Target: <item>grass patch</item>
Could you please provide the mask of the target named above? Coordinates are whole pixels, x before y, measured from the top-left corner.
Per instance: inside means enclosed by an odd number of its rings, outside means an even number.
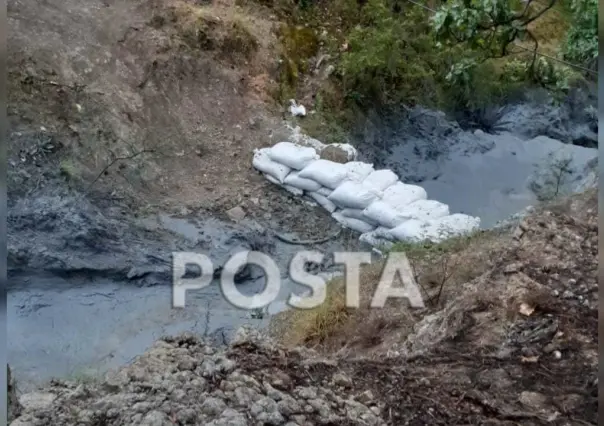
[[[429,241],[421,242],[399,242],[394,244],[389,252],[405,252],[408,257],[411,261],[418,261],[444,255],[448,255],[458,253],[466,249],[477,242],[499,235],[497,231],[487,230],[478,230],[468,234],[452,237],[438,243],[434,243]]]
[[[319,41],[315,30],[311,28],[301,25],[287,24],[282,24],[278,29],[277,33],[281,48],[280,54],[279,77],[279,83],[275,98],[284,104],[289,99],[297,99],[297,89],[302,75],[310,72],[309,61],[319,52]]]
[[[80,174],[77,166],[75,162],[71,159],[63,159],[59,165],[59,171],[60,175],[64,177],[68,181],[72,181],[77,180]]]
[[[326,301],[317,308],[309,310],[292,310],[280,313],[272,322],[273,333],[286,345],[292,346],[301,345],[314,346],[330,350],[337,350],[347,347],[370,347],[380,343],[383,335],[387,329],[410,330],[418,317],[407,306],[404,300],[389,300],[384,308],[374,310],[369,306],[382,273],[384,261],[361,267],[360,286],[361,307],[357,309],[347,308],[344,281],[341,277],[328,283]],[[428,309],[437,309],[443,305],[444,301],[454,296],[461,285],[482,275],[494,265],[500,253],[506,248],[509,236],[498,231],[479,231],[474,233],[449,239],[438,244],[428,243],[399,243],[390,251],[404,251],[409,259],[417,281],[422,290]]]
[[[346,306],[344,286],[344,282],[342,278],[336,278],[327,283],[326,299],[324,303],[317,307],[312,309],[293,309],[279,313],[273,321],[273,325],[278,324],[279,328],[276,332],[285,345],[295,346],[303,344],[308,345],[314,345],[322,343],[331,336],[333,330],[346,323],[350,317],[351,314]]]
[[[224,59],[238,60],[239,58],[250,59],[254,53],[258,50],[259,42],[251,29],[252,25],[246,16],[233,10],[219,12],[210,6],[197,6],[189,4],[178,3],[177,5],[169,9],[166,16],[155,16],[149,24],[155,27],[160,27],[171,21],[177,29],[182,40],[190,49],[217,51]]]

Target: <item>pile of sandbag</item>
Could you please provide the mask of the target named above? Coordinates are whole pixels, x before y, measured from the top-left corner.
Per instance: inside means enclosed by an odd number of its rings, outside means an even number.
[[[375,170],[372,164],[356,161],[356,150],[348,144],[339,145],[349,162],[339,163],[321,158],[322,146],[309,147],[287,142],[281,142],[269,148],[258,149],[254,152],[253,165],[270,181],[295,195],[307,198],[325,209],[343,226],[361,233],[360,240],[374,246],[389,245],[396,241],[416,242],[426,240],[437,242],[450,237],[470,232],[480,227],[480,219],[463,214],[451,214],[447,205],[427,198],[427,192],[421,187],[400,182],[398,176],[390,170]]]

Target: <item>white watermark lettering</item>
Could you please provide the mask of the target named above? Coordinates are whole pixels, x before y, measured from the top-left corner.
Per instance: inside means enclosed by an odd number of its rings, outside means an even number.
[[[419,287],[415,281],[412,269],[407,256],[402,252],[396,252],[390,253],[388,257],[370,306],[373,308],[381,308],[385,306],[386,300],[390,297],[408,299],[410,306],[414,308],[425,308]],[[402,283],[402,287],[393,287],[397,272]]]
[[[278,266],[268,255],[255,251],[243,251],[236,254],[228,260],[222,269],[220,284],[223,294],[227,301],[238,308],[255,309],[266,307],[280,296],[281,276]],[[403,252],[395,252],[388,255],[370,306],[374,308],[384,307],[388,298],[406,298],[412,308],[425,308],[418,284],[415,280],[409,261]],[[212,283],[214,272],[211,260],[203,254],[186,252],[173,252],[173,307],[184,308],[186,291],[205,288]],[[294,256],[289,266],[289,278],[296,283],[308,287],[311,291],[310,295],[291,294],[287,300],[287,305],[300,309],[313,309],[325,302],[327,293],[326,277],[306,272],[305,266],[308,262],[321,263],[325,255],[317,251],[301,251]],[[333,254],[335,263],[345,265],[345,276],[346,306],[352,308],[360,308],[360,277],[361,265],[371,263],[371,252],[338,252]],[[235,283],[235,278],[241,269],[248,264],[253,264],[263,268],[265,275],[265,286],[261,293],[247,296],[241,293]],[[197,266],[202,272],[197,276],[191,277],[186,276],[187,266]],[[394,286],[398,274],[402,285]]]
[[[371,253],[367,252],[336,252],[334,255],[334,262],[345,265],[346,302],[346,307],[359,308],[360,306],[360,265],[364,263],[371,263]]]
[[[267,255],[256,251],[244,251],[236,254],[225,263],[221,276],[221,286],[223,294],[230,303],[239,308],[255,309],[265,307],[275,300],[279,294],[281,281],[280,272],[278,267],[274,261]],[[235,277],[239,270],[246,264],[254,264],[261,267],[264,271],[266,284],[264,289],[261,293],[250,296],[243,295],[237,288],[235,282]]]
[[[296,254],[290,264],[289,272],[291,280],[297,283],[310,287],[312,292],[310,297],[305,297],[293,294],[289,297],[288,304],[299,309],[311,309],[317,307],[325,301],[326,295],[326,286],[325,279],[318,275],[314,275],[305,271],[305,265],[309,262],[321,263],[325,255],[317,251],[304,251]]]
[[[213,278],[213,266],[211,260],[206,256],[200,253],[184,252],[173,252],[173,307],[181,308],[185,308],[185,298],[186,290],[195,289],[201,289],[208,286],[211,282]],[[195,265],[199,267],[201,271],[199,276],[189,278],[185,278],[186,269],[187,265]]]

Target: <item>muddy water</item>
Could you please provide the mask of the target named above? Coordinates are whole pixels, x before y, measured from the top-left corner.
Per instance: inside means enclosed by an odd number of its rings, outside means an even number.
[[[229,255],[244,249],[259,249],[271,255],[281,269],[283,281],[280,294],[268,310],[269,314],[283,310],[292,291],[300,293],[307,289],[287,279],[287,265],[300,247],[284,243],[264,235],[256,223],[228,224],[210,218],[197,221],[160,216],[143,220],[131,226],[141,226],[155,234],[166,232],[167,239],[180,240],[171,247],[162,247],[162,240],[143,240],[139,234],[125,231],[123,238],[140,242],[128,248],[118,244],[113,254],[107,254],[90,247],[102,245],[102,241],[87,240],[79,253],[54,253],[55,246],[63,247],[61,231],[40,253],[22,253],[30,249],[23,239],[12,241],[11,253],[27,258],[27,262],[12,259],[8,297],[8,358],[22,389],[29,389],[54,377],[92,378],[108,370],[125,364],[141,353],[162,335],[190,331],[213,338],[217,343],[224,343],[240,325],[247,324],[262,327],[268,324],[268,315],[255,319],[249,311],[233,307],[223,297],[217,280],[204,290],[188,291],[185,309],[172,309],[169,265],[165,261],[172,250],[193,251],[208,254],[216,267],[224,264]],[[39,225],[58,218],[60,213],[69,219],[57,225],[75,228],[84,221],[69,218],[75,206],[56,200],[46,203],[35,215]],[[260,271],[252,269],[251,275],[238,286],[243,294],[259,293],[264,287],[264,279]],[[98,238],[94,228],[108,226],[106,218],[96,218],[101,221],[97,225],[88,222],[89,228],[79,230],[82,239]],[[12,216],[15,223],[33,213],[31,208],[15,208]],[[315,248],[327,253],[343,248],[337,240]],[[44,245],[43,230],[37,229],[38,238]],[[30,269],[26,264],[38,264],[40,268]],[[12,231],[22,231],[18,225]]]
[[[283,243],[270,235],[271,225],[246,222],[236,225],[209,218],[183,219],[160,216],[135,221],[121,211],[101,211],[82,197],[60,191],[55,195],[37,194],[10,203],[8,223],[9,275],[8,300],[8,359],[23,391],[54,377],[95,376],[107,370],[124,364],[141,353],[161,335],[187,331],[204,334],[222,343],[239,326],[245,323],[263,327],[269,318],[252,318],[250,312],[234,308],[222,296],[217,282],[202,290],[188,293],[186,309],[172,309],[170,252],[193,251],[208,254],[216,266],[222,265],[234,251],[256,249],[272,255],[282,272],[281,294],[268,310],[273,313],[284,308],[286,299],[292,291],[306,290],[287,280],[287,266],[291,258],[301,247]],[[597,150],[566,144],[544,137],[535,139],[527,123],[517,121],[522,114],[511,115],[517,120],[497,135],[465,132],[436,112],[416,109],[409,119],[384,121],[378,130],[363,139],[360,151],[362,160],[395,170],[403,181],[423,185],[431,198],[450,204],[451,212],[463,212],[481,217],[483,226],[489,227],[535,202],[535,195],[528,186],[538,165],[552,152],[572,156],[572,172],[565,181],[568,188],[584,177],[586,164],[597,155]],[[254,269],[239,287],[244,294],[256,293],[264,287],[263,275]],[[315,248],[328,254],[346,246],[340,239]],[[322,270],[333,270],[327,263]]]
[[[567,144],[546,136],[529,138],[513,130],[526,124],[511,120],[499,133],[490,134],[479,131],[464,131],[455,124],[445,119],[443,114],[418,108],[412,112],[412,118],[404,123],[391,122],[381,128],[379,134],[372,137],[369,143],[360,144],[362,158],[378,167],[390,168],[398,174],[404,182],[417,184],[425,188],[430,198],[448,204],[452,213],[464,213],[480,217],[482,228],[489,228],[537,202],[537,195],[531,186],[532,182],[543,183],[552,177],[550,164],[558,159],[570,159],[569,172],[563,177],[560,193],[571,192],[589,172],[588,166],[598,155],[597,149]],[[517,119],[516,110],[510,109],[510,116]]]

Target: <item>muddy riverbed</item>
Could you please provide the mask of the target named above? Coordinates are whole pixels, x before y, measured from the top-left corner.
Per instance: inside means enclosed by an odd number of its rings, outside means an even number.
[[[210,218],[176,218],[160,215],[137,220],[111,218],[87,201],[69,194],[29,198],[13,204],[10,209],[8,318],[9,362],[22,388],[28,389],[53,377],[93,377],[107,370],[127,363],[160,337],[188,330],[213,338],[218,343],[225,343],[236,328],[244,324],[266,326],[270,314],[281,310],[292,291],[299,293],[307,289],[286,279],[289,261],[302,246],[285,243],[275,238],[256,222],[229,223]],[[248,249],[258,250],[271,255],[281,269],[283,280],[280,294],[268,310],[268,315],[259,316],[233,306],[224,299],[217,280],[204,290],[188,291],[185,309],[172,309],[171,256],[172,251],[189,251],[207,254],[217,268],[225,263],[231,254]],[[248,295],[261,291],[264,287],[262,272],[252,268],[238,285],[241,292]],[[341,238],[311,248],[327,253],[345,248]],[[316,269],[327,272],[331,269],[327,261]]]
[[[491,133],[480,130],[463,129],[455,122],[447,119],[444,113],[418,107],[404,113],[405,119],[384,117],[376,121],[377,128],[365,132],[357,141],[363,160],[395,171],[404,182],[417,184],[425,188],[429,197],[448,204],[452,212],[460,212],[480,217],[482,228],[489,228],[537,202],[539,198],[556,192],[556,177],[560,174],[558,195],[571,193],[592,177],[597,157],[597,122],[590,106],[595,107],[594,99],[579,91],[561,105],[541,98],[547,95],[535,93],[524,103],[507,106],[494,116]],[[564,173],[560,173],[563,163],[566,167]]]
[[[293,228],[317,226],[316,220],[307,214],[296,215],[294,202],[288,217],[273,217],[261,223],[251,219],[235,224],[201,214],[178,218],[161,215],[135,219],[119,208],[100,207],[80,194],[56,186],[53,191],[43,190],[9,202],[8,359],[22,390],[27,390],[53,377],[91,377],[126,363],[141,353],[160,336],[187,330],[206,335],[222,343],[241,324],[266,325],[271,315],[258,317],[245,310],[234,308],[222,296],[217,282],[202,290],[189,293],[185,309],[172,309],[171,304],[171,252],[192,251],[208,254],[216,266],[221,266],[234,251],[254,249],[273,255],[282,272],[283,283],[279,297],[268,313],[282,309],[289,293],[304,289],[286,279],[287,267],[293,254],[302,248],[318,249],[325,253],[356,248],[347,235],[317,246],[303,246],[287,244],[274,237],[273,231],[284,223],[291,223]],[[360,151],[362,159],[395,170],[403,180],[425,186],[429,197],[449,204],[452,211],[481,216],[483,227],[489,227],[534,203],[537,197],[529,185],[536,169],[553,152],[572,156],[572,171],[564,182],[570,191],[589,173],[587,167],[597,155],[597,149],[569,144],[543,136],[526,133],[524,120],[534,121],[534,116],[511,109],[514,126],[509,125],[497,134],[465,131],[438,113],[418,109],[415,116],[400,122],[386,124],[378,131],[366,137]],[[264,287],[262,275],[253,269],[239,286],[243,293],[252,294]],[[335,268],[327,262],[320,269],[325,272],[335,272]]]

